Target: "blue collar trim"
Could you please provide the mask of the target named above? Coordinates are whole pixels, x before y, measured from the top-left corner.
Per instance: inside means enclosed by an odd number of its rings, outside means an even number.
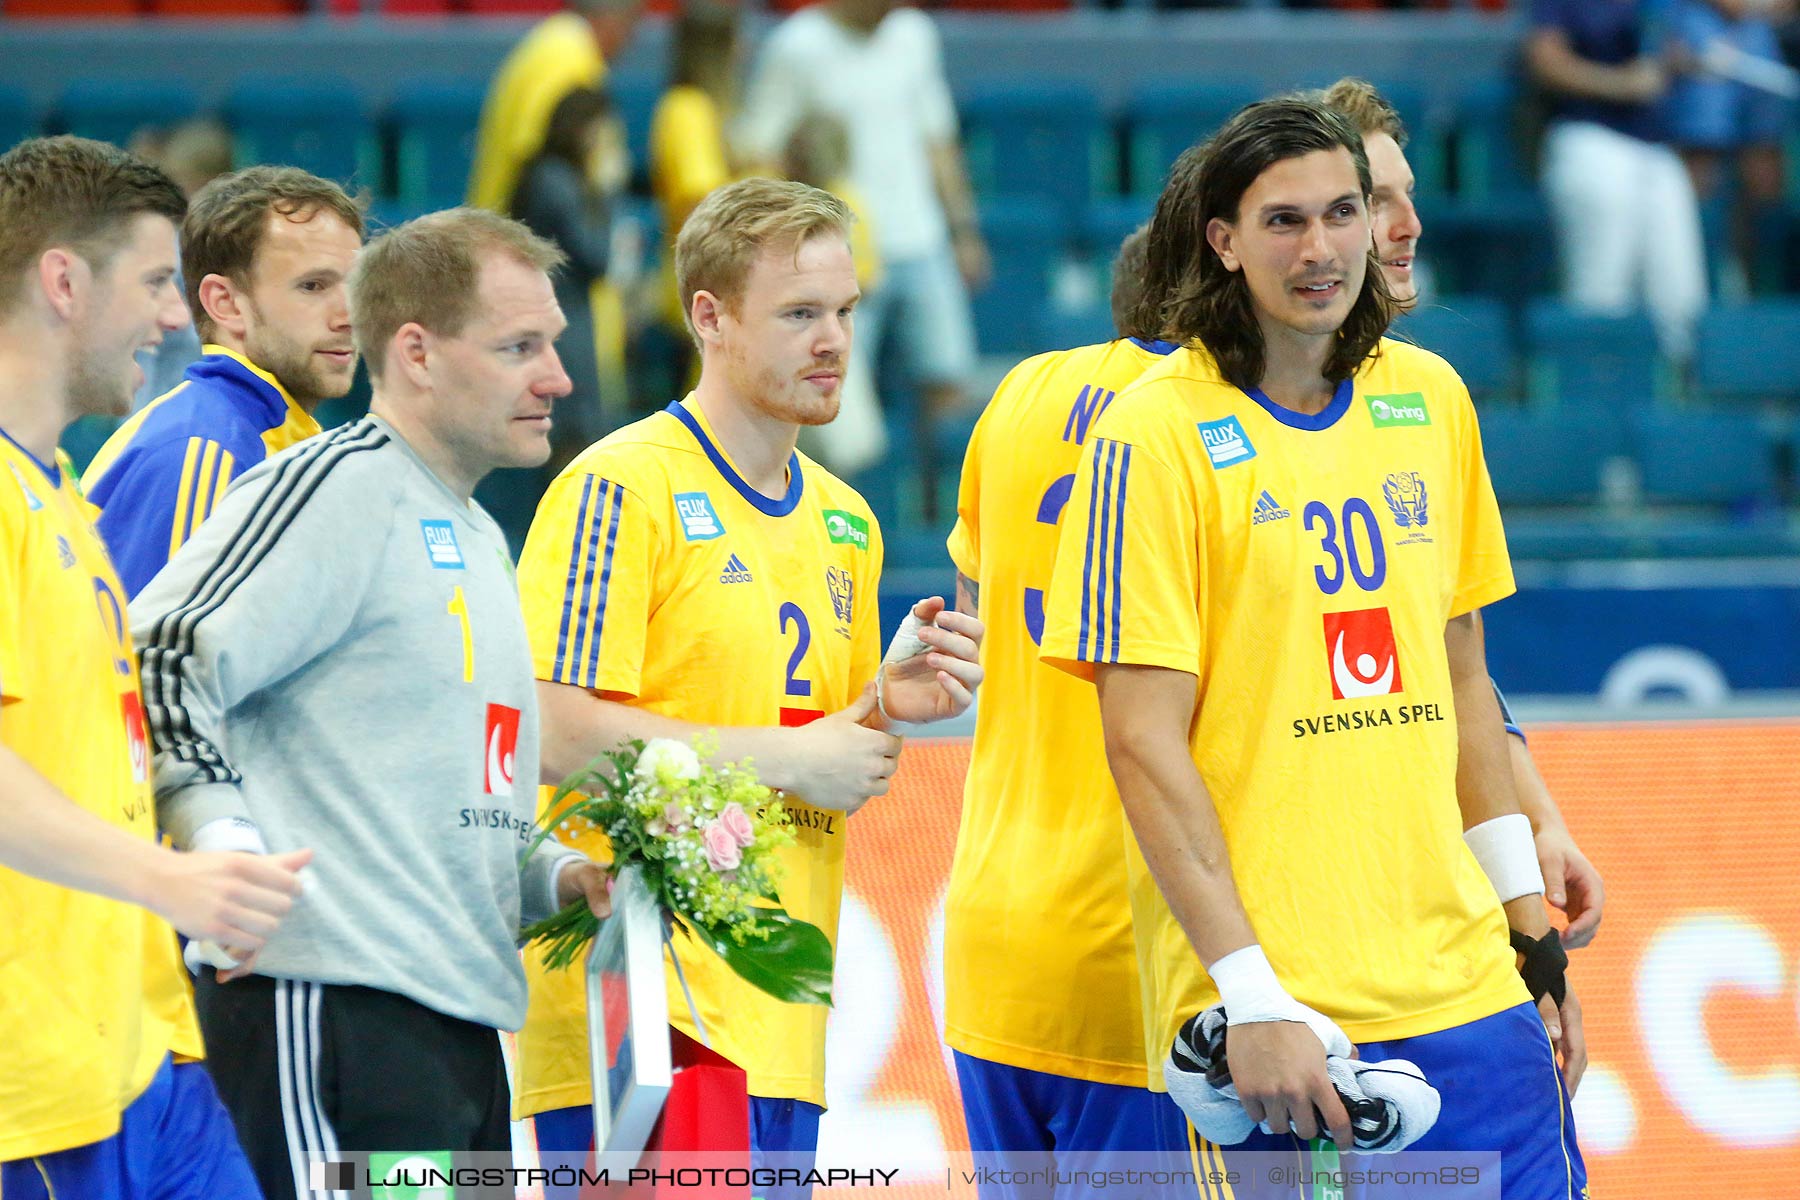
[[[1346,379],[1338,385],[1329,404],[1317,414],[1300,413],[1275,403],[1259,388],[1241,389],[1277,421],[1292,428],[1309,431],[1329,430],[1348,410],[1354,393],[1354,380]]]
[[[44,463],[3,429],[0,429],[0,435],[23,454],[44,474],[54,487],[60,489],[62,485],[62,474],[59,465],[53,461],[49,464]]]
[[[707,435],[694,415],[679,402],[672,402],[666,410],[689,430],[718,471],[748,503],[765,515],[781,517],[791,514],[799,504],[803,491],[803,474],[797,453],[791,455],[788,466],[789,483],[786,495],[779,499],[770,498],[749,485],[739,474]]]
[[[1179,348],[1178,344],[1162,340],[1147,340],[1136,337],[1127,339],[1141,349],[1147,352],[1165,356]]]

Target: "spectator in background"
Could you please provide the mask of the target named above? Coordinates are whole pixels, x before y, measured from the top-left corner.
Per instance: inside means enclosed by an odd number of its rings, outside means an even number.
[[[1672,80],[1668,101],[1673,139],[1687,165],[1700,200],[1708,250],[1713,257],[1723,290],[1741,296],[1753,289],[1759,264],[1778,281],[1781,268],[1772,260],[1779,252],[1784,223],[1785,164],[1782,144],[1789,125],[1792,97],[1777,90],[1794,79],[1785,70],[1772,18],[1794,12],[1794,0],[1675,0],[1668,17],[1671,46],[1687,62],[1688,70]],[[1727,176],[1736,167],[1735,206]]]
[[[786,177],[836,195],[848,207],[855,218],[848,231],[858,284],[865,298],[876,293],[881,272],[875,235],[866,216],[869,208],[848,178],[850,155],[848,133],[843,123],[828,115],[816,112],[803,119],[794,129],[783,155],[782,170]],[[875,464],[887,451],[886,429],[869,354],[848,358],[838,416],[828,424],[801,428],[799,447],[838,475],[852,474]]]
[[[209,118],[194,118],[166,131],[145,131],[135,138],[132,151],[163,170],[190,199],[207,183],[231,170],[233,149],[230,133],[223,125]],[[147,379],[134,395],[132,406],[134,413],[178,384],[188,366],[201,356],[201,344],[195,327],[190,324],[165,336],[160,346],[140,358]]]
[[[621,130],[608,97],[597,89],[582,87],[565,94],[552,113],[541,150],[526,164],[511,202],[511,215],[564,252],[568,261],[554,276],[555,294],[568,324],[559,341],[574,391],[560,405],[553,430],[551,460],[538,471],[543,486],[578,452],[605,434],[590,290],[606,279],[611,251],[614,201],[629,181],[629,164]]]
[[[790,16],[768,37],[733,134],[747,161],[768,165],[778,162],[795,129],[808,114],[823,112],[839,119],[849,132],[849,177],[868,204],[885,270],[881,289],[857,312],[858,342],[868,356],[878,356],[890,329],[906,373],[922,392],[918,434],[923,444],[931,416],[959,409],[976,354],[967,290],[984,286],[990,270],[958,139],[955,109],[943,67],[938,30],[926,13],[886,0],[830,0]],[[927,458],[926,496],[932,495]]]
[[[698,372],[698,360],[687,326],[674,272],[674,243],[689,214],[707,194],[735,178],[726,131],[737,107],[740,46],[736,7],[711,0],[699,0],[684,7],[672,31],[670,86],[658,101],[651,124],[649,176],[664,233],[663,260],[657,309],[659,326],[667,331],[668,356],[673,368],[670,391],[690,387]]]
[[[1525,56],[1531,76],[1551,94],[1555,106],[1544,143],[1543,181],[1557,235],[1566,297],[1580,307],[1613,314],[1646,308],[1659,329],[1665,352],[1680,361],[1689,357],[1695,323],[1706,302],[1707,285],[1700,220],[1692,182],[1678,154],[1668,145],[1669,131],[1660,105],[1669,87],[1670,71],[1645,33],[1649,0],[1534,0]]]
[[[599,88],[605,80],[607,64],[628,46],[641,15],[643,0],[569,0],[567,11],[545,18],[509,53],[494,76],[483,106],[471,175],[469,202],[476,206],[503,212],[517,189],[519,174],[544,143],[554,109],[566,94],[579,87]]]

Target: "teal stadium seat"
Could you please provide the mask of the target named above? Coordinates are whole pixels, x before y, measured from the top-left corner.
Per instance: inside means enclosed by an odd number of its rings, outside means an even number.
[[[980,209],[980,222],[992,257],[993,273],[987,286],[972,297],[978,347],[985,353],[1033,354],[1045,348],[1040,320],[1051,288],[1052,274],[1065,247],[1068,227],[1058,206],[1049,199],[1012,197],[985,202]]]
[[[379,149],[376,128],[370,123],[365,96],[347,81],[328,78],[259,79],[242,82],[229,93],[224,113],[236,139],[236,159],[240,165],[264,164],[296,166],[356,190],[380,191]]]
[[[1715,411],[1641,414],[1633,429],[1645,498],[1653,503],[1743,508],[1754,508],[1774,501],[1777,443],[1757,417],[1740,413]]]
[[[604,86],[625,129],[628,150],[635,175],[643,177],[646,192],[652,126],[656,106],[667,86],[665,78],[661,73],[620,71],[608,75]]]
[[[38,116],[28,94],[21,89],[0,86],[0,153],[39,132]]]
[[[388,112],[397,150],[396,197],[403,204],[432,210],[460,204],[466,194],[485,89],[477,79],[414,79],[396,87]]]
[[[1127,133],[1129,188],[1133,195],[1153,198],[1162,190],[1170,167],[1183,151],[1210,136],[1242,106],[1264,97],[1266,91],[1251,79],[1204,84],[1149,84],[1138,87],[1128,99],[1124,114]]]
[[[1588,504],[1602,498],[1602,473],[1608,461],[1630,452],[1625,423],[1605,412],[1557,414],[1533,413],[1489,409],[1480,415],[1482,443],[1495,490],[1503,510],[1518,506],[1568,506]]]
[[[1116,192],[1117,157],[1097,94],[1085,85],[1015,79],[972,86],[960,102],[964,146],[974,189],[984,199],[1020,193],[1041,195],[1056,201],[1070,224],[1080,226],[1094,198]]]
[[[1508,312],[1500,300],[1485,296],[1462,296],[1439,299],[1403,316],[1394,326],[1393,335],[1440,355],[1456,368],[1476,401],[1517,396],[1516,361]]]
[[[1089,209],[1081,229],[1081,240],[1095,260],[1104,265],[1110,263],[1127,236],[1149,221],[1154,212],[1154,197],[1110,197],[1096,201]]]
[[[1800,400],[1800,299],[1768,300],[1712,310],[1705,314],[1698,328],[1694,366],[1694,382],[1702,396],[1713,402],[1746,403]]]
[[[1652,405],[1661,387],[1662,370],[1656,333],[1649,319],[1641,314],[1606,316],[1584,311],[1556,299],[1540,299],[1527,306],[1525,325],[1525,347],[1532,371],[1534,400],[1583,412],[1619,413]]]
[[[190,87],[170,79],[108,79],[89,79],[72,83],[63,93],[58,106],[60,126],[67,132],[123,146],[128,145],[133,134],[147,125],[167,129],[198,114],[199,98]]]

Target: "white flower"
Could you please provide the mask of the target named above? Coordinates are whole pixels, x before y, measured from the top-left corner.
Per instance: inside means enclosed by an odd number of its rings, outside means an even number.
[[[702,770],[702,764],[697,754],[687,743],[671,739],[657,738],[648,742],[636,763],[633,774],[636,779],[646,784],[653,785],[659,782],[665,769],[674,779],[686,781],[698,778]]]

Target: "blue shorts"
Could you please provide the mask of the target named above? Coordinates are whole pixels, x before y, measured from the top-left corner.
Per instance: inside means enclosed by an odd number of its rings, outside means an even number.
[[[1141,1088],[1087,1081],[983,1060],[957,1051],[954,1056],[968,1132],[977,1168],[1007,1172],[1005,1180],[986,1176],[977,1181],[982,1200],[1025,1200],[1030,1197],[1116,1197],[1120,1192],[1079,1179],[1082,1172],[1129,1168],[1186,1170],[1185,1119],[1170,1097]],[[1030,1177],[1053,1167],[1061,1178],[1078,1177],[1055,1187]],[[1139,1187],[1134,1195],[1161,1195],[1153,1184]],[[1170,1197],[1192,1195],[1185,1187],[1166,1191]]]
[[[1441,1094],[1442,1108],[1436,1124],[1408,1152],[1498,1152],[1502,1159],[1501,1200],[1582,1200],[1586,1193],[1585,1167],[1576,1140],[1572,1113],[1549,1038],[1535,1005],[1527,1003],[1480,1020],[1435,1033],[1358,1045],[1361,1059],[1372,1063],[1398,1057],[1414,1062]],[[1248,1152],[1290,1152],[1306,1158],[1306,1145],[1294,1135],[1268,1135],[1257,1131],[1244,1143],[1224,1148],[1223,1162],[1229,1167],[1233,1155]],[[1238,1186],[1235,1200],[1295,1194],[1292,1187],[1273,1191]],[[1385,1156],[1359,1156],[1356,1162],[1380,1164]]]
[[[815,1162],[822,1108],[799,1100],[750,1097],[751,1167],[785,1167],[808,1171]],[[535,1118],[540,1160],[546,1167],[579,1166],[593,1145],[591,1106],[575,1106],[538,1113]],[[756,1194],[769,1200],[806,1200],[811,1187],[759,1189]],[[549,1187],[546,1191],[547,1200],[575,1200],[577,1189]]]
[[[9,1200],[215,1200],[224,1196],[261,1200],[262,1193],[241,1148],[233,1126],[202,1063],[173,1063],[166,1058],[147,1089],[122,1115],[120,1132],[102,1141],[34,1158],[0,1164],[0,1194]]]

